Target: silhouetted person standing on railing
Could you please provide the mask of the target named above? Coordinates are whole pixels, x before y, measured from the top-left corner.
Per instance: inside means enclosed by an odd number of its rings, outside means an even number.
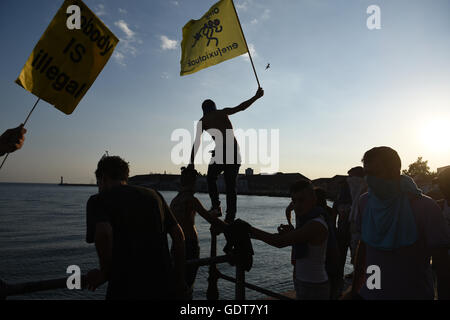
[[[262,88],[258,88],[255,96],[248,100],[233,108],[225,108],[218,111],[215,104],[212,100],[205,100],[202,105],[203,115],[197,126],[197,131],[195,141],[192,149],[189,168],[193,168],[195,156],[200,145],[201,137],[203,131],[207,131],[212,136],[215,141],[215,149],[212,153],[211,161],[208,167],[207,179],[208,189],[212,204],[212,210],[217,210],[219,217],[221,212],[217,182],[218,177],[223,171],[225,180],[227,205],[225,221],[229,223],[235,219],[236,213],[236,203],[237,199],[236,190],[236,183],[241,161],[238,144],[234,135],[232,124],[228,116],[247,109],[257,100],[263,96],[264,92]]]

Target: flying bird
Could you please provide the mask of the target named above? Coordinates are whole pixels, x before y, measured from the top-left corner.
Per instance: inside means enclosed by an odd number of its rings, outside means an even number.
[[[270,67],[270,63],[268,63],[265,70],[269,69]]]

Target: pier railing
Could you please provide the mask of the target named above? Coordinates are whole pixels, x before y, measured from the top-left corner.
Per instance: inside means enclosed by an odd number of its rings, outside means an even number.
[[[237,258],[240,254],[229,254],[217,256],[217,235],[211,233],[211,244],[210,257],[186,261],[187,265],[200,266],[209,266],[209,270],[207,294],[207,300],[219,300],[218,280],[220,279],[235,283],[235,300],[246,300],[245,289],[247,288],[266,295],[273,298],[281,300],[293,300],[292,298],[246,282],[245,277],[246,272],[241,261]],[[63,289],[67,288],[67,278],[54,279],[16,284],[8,284],[0,279],[0,300],[13,296],[22,295],[31,293],[52,290]],[[235,278],[222,274],[217,268],[217,264],[230,263],[235,266]]]

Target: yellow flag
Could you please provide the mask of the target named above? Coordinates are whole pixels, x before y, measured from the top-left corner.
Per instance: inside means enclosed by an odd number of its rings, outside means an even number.
[[[66,0],[55,16],[30,55],[16,82],[25,89],[51,104],[64,113],[71,114],[93,83],[111,56],[119,40],[81,0]],[[67,12],[68,7],[73,5],[79,6],[81,13],[81,28],[70,30],[67,25],[67,21],[70,16]]]
[[[217,64],[248,52],[244,38],[232,0],[221,0],[211,7],[201,19],[197,20],[190,20],[183,28],[183,32],[181,66],[181,76],[194,73],[200,70]]]

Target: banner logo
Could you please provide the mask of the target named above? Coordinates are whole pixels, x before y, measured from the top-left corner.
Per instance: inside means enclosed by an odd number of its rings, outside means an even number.
[[[204,25],[194,36],[195,40],[194,44],[192,45],[192,49],[203,36],[204,36],[208,39],[207,46],[209,46],[211,40],[215,40],[216,42],[216,47],[218,46],[219,42],[218,38],[214,37],[213,38],[214,33],[218,33],[222,32],[223,28],[220,24],[220,20],[219,19],[215,19],[214,21],[210,20],[206,23]]]
[[[198,20],[190,20],[183,28],[183,39],[181,45],[182,52],[181,59],[181,76],[194,73],[200,70],[217,64],[241,55],[248,52],[244,37],[242,32],[234,6],[231,0],[221,0],[214,5]]]

